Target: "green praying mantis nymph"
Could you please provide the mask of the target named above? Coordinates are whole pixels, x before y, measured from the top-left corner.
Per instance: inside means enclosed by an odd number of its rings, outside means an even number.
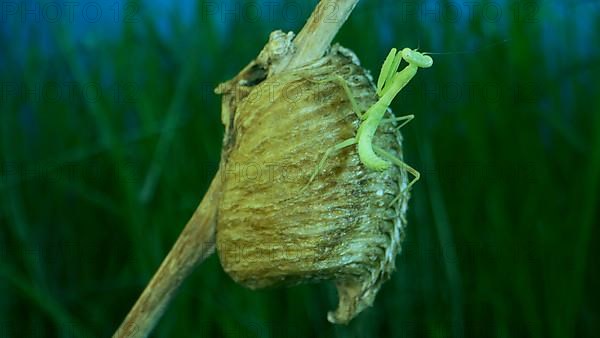
[[[341,76],[335,77],[335,81],[341,85],[347,94],[355,112],[361,120],[361,123],[355,137],[346,140],[326,150],[325,154],[317,166],[309,181],[302,189],[306,189],[323,167],[327,158],[334,152],[349,146],[357,144],[360,161],[369,169],[380,171],[386,170],[393,164],[403,168],[415,177],[406,187],[406,192],[420,177],[420,173],[392,154],[373,144],[373,138],[377,129],[393,99],[407,84],[415,76],[418,68],[430,68],[433,63],[432,57],[405,47],[401,52],[393,48],[388,55],[383,64],[377,83],[377,94],[379,98],[365,113],[361,114],[349,88]],[[408,115],[394,118],[391,120],[403,122],[397,127],[400,128],[413,119],[415,115]],[[403,70],[398,71],[402,59],[409,63]]]

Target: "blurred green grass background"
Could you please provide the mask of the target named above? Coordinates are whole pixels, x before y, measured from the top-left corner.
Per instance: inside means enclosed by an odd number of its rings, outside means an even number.
[[[406,240],[393,278],[383,287],[373,306],[347,326],[333,326],[326,322],[326,312],[337,305],[336,291],[329,283],[251,292],[234,283],[223,271],[214,255],[187,280],[152,337],[591,337],[600,332],[598,254],[598,202],[600,167],[600,99],[597,82],[600,77],[600,4],[596,1],[361,1],[336,40],[357,53],[365,67],[376,74],[390,47],[410,47],[438,53],[433,68],[421,71],[392,106],[397,115],[412,113],[417,118],[404,129],[406,161],[424,174],[413,190]],[[65,11],[57,20],[49,1],[3,2],[0,35],[0,288],[0,337],[107,337],[115,330],[163,258],[199,202],[217,168],[221,146],[220,98],[211,92],[217,84],[232,77],[259,52],[273,29],[299,30],[317,1],[224,1],[183,1],[178,6],[161,1],[120,2],[100,1],[92,8],[77,7],[70,18],[64,2],[53,3]],[[101,20],[95,21],[94,8],[103,9]]]

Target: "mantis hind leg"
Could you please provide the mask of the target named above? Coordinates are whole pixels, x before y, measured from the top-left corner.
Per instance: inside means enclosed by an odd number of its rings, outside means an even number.
[[[342,87],[351,104],[353,110],[357,116],[358,116],[361,120],[363,115],[362,115],[360,107],[358,105],[350,88],[346,82],[341,76],[337,75],[336,75],[334,79],[334,83],[335,82]]]
[[[310,185],[317,175],[323,168],[328,157],[334,152],[342,149],[349,146],[356,144],[356,138],[350,138],[326,150],[322,158],[316,167],[311,176],[308,182],[301,190],[301,192],[303,191]]]
[[[340,86],[344,91],[349,100],[353,111],[361,120],[363,115],[359,106],[358,105],[350,88],[342,76],[338,75],[331,76],[333,77],[322,80],[308,80],[315,83],[322,83],[333,82]]]
[[[382,123],[389,122],[398,122],[402,121],[402,122],[398,127],[397,125],[396,130],[400,129],[406,125],[408,123],[413,120],[415,116],[411,114],[411,115],[402,116],[398,117],[394,117],[385,119],[382,120]]]
[[[392,154],[388,152],[377,146],[373,145],[373,149],[382,157],[388,160],[403,169],[404,169],[414,177],[402,191],[394,199],[390,204],[394,203],[399,199],[401,195],[410,190],[410,189],[420,178],[420,173],[415,169],[410,166]]]

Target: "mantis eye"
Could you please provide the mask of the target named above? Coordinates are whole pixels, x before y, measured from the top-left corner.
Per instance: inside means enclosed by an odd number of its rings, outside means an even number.
[[[408,48],[404,48],[402,51],[402,56],[408,63],[413,64],[421,68],[430,68],[433,64],[433,59],[429,56]]]

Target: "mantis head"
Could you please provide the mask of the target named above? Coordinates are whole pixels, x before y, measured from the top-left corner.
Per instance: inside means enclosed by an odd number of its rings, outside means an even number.
[[[404,48],[401,52],[403,59],[409,63],[421,68],[428,68],[433,65],[433,61],[431,57],[412,49],[408,48]]]

